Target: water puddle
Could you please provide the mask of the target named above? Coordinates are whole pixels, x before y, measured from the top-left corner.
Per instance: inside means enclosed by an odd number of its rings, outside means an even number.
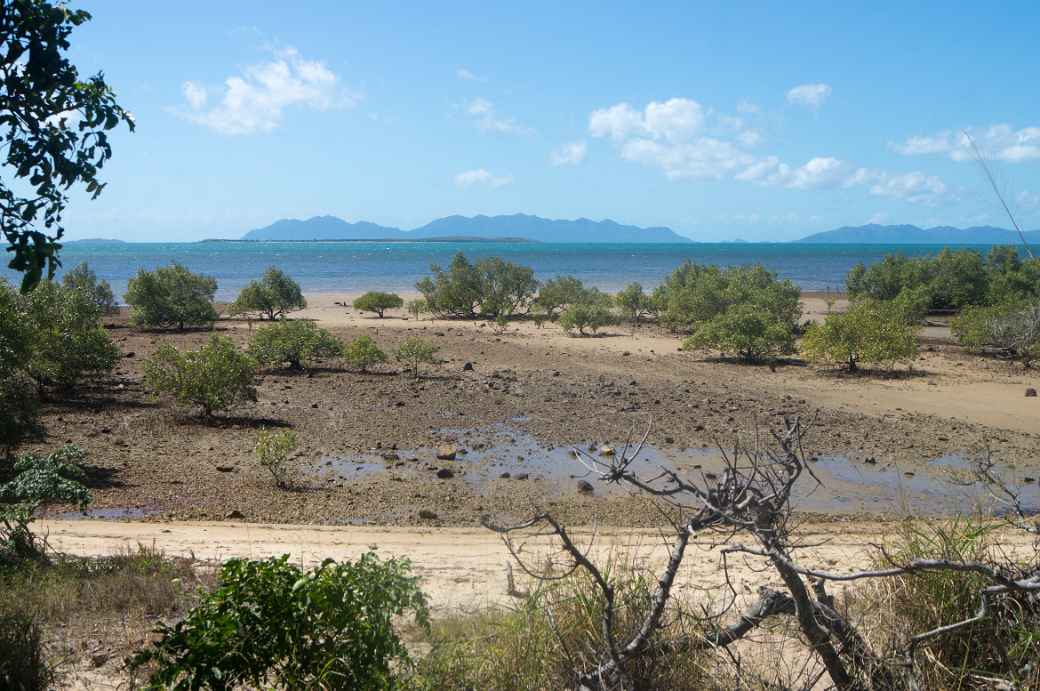
[[[79,520],[92,519],[115,520],[129,520],[140,519],[160,513],[157,509],[149,509],[138,507],[110,507],[106,508],[89,508],[84,511],[72,511],[59,513],[57,517],[63,520]]]
[[[538,490],[553,497],[577,494],[583,481],[590,483],[592,496],[614,496],[634,493],[630,486],[601,482],[595,469],[595,460],[605,463],[623,451],[624,444],[588,440],[574,445],[547,444],[515,425],[526,418],[480,428],[445,428],[436,431],[438,445],[409,449],[375,449],[361,454],[323,457],[314,470],[329,485],[375,477],[408,480],[460,478],[476,492],[487,496],[509,491],[513,483],[537,483]],[[842,456],[820,456],[810,464],[821,485],[806,476],[796,489],[794,503],[799,510],[830,513],[906,513],[948,514],[975,510],[998,511],[986,487],[970,481],[970,458],[952,453],[911,469],[884,463],[852,461]],[[644,478],[655,478],[664,468],[699,482],[711,482],[726,466],[718,448],[657,447],[647,444],[629,469]],[[1027,474],[1016,474],[1003,467],[1002,471],[1028,507],[1040,506],[1040,486],[1022,481]],[[441,458],[446,448],[455,452],[453,459]]]

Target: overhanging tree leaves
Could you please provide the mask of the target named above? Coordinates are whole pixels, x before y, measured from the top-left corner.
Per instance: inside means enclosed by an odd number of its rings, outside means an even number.
[[[62,215],[68,201],[67,190],[79,184],[95,199],[106,186],[96,176],[112,154],[107,132],[124,122],[132,132],[135,126],[131,115],[116,102],[115,95],[101,72],[83,81],[76,67],[65,57],[71,32],[91,18],[90,13],[43,0],[0,0],[0,135],[6,150],[5,173],[0,180],[0,229],[12,255],[9,267],[24,274],[21,288],[25,293],[42,279],[44,268],[51,277],[59,264],[57,255],[63,233]]]

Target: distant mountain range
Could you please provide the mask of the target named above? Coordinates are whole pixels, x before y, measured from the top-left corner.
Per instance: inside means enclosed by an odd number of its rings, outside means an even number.
[[[947,244],[951,245],[964,244],[1017,244],[1021,241],[1017,231],[989,226],[962,228],[943,226],[924,228],[912,225],[886,225],[871,224],[857,227],[843,227],[810,235],[797,241],[803,243],[895,244]],[[1027,242],[1040,244],[1040,230],[1025,231]]]
[[[595,221],[583,218],[572,220],[553,220],[525,214],[508,215],[467,217],[455,215],[438,219],[418,228],[407,230],[362,221],[351,223],[334,216],[314,217],[306,220],[284,219],[265,227],[247,232],[241,239],[255,241],[373,240],[408,240],[479,239],[525,240],[550,243],[659,243],[692,242],[666,227],[653,227],[645,228],[617,223],[611,220]]]

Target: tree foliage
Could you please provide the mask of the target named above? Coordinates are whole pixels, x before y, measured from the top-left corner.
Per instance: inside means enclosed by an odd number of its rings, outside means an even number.
[[[641,284],[637,282],[632,282],[616,295],[615,300],[627,319],[634,323],[638,323],[641,318],[653,314],[656,310],[654,301],[652,296],[645,293]]]
[[[432,364],[436,362],[435,355],[440,348],[427,340],[417,337],[409,337],[399,345],[395,352],[395,359],[404,365],[413,375],[417,379],[420,374],[420,367],[425,364]]]
[[[256,392],[254,387],[256,364],[252,358],[238,349],[229,338],[213,335],[208,343],[193,351],[180,351],[169,343],[162,344],[151,358],[144,362],[144,380],[146,385],[158,394],[170,395],[178,404],[199,406],[207,417],[215,412],[225,410],[241,402],[256,400]]]
[[[159,627],[160,640],[131,659],[132,670],[150,664],[155,666],[145,689],[253,688],[370,689],[395,689],[395,678],[410,667],[410,657],[394,626],[402,617],[410,615],[421,628],[429,628],[427,603],[406,559],[380,560],[374,552],[366,552],[357,561],[336,563],[330,559],[308,572],[291,563],[287,555],[262,561],[228,560],[221,568],[219,588],[207,595],[180,623]]]
[[[65,288],[82,292],[87,295],[97,307],[101,316],[117,312],[117,304],[111,286],[107,281],[98,279],[95,273],[86,262],[82,262],[62,275],[62,284]]]
[[[952,322],[951,331],[961,344],[974,351],[994,349],[1008,356],[1021,358],[1026,365],[1040,358],[1040,303],[1007,302],[991,306],[972,306],[964,309]]]
[[[386,310],[391,309],[396,309],[402,307],[404,303],[403,299],[395,293],[391,293],[375,291],[369,291],[359,297],[353,301],[353,307],[358,310],[376,313],[379,318],[383,318]]]
[[[569,304],[560,314],[559,323],[564,330],[569,333],[577,329],[579,335],[586,335],[585,328],[596,334],[600,328],[616,323],[617,320],[611,309],[613,302],[610,296],[594,288],[586,288],[578,297],[577,301]]]
[[[254,451],[258,464],[271,475],[277,487],[284,489],[291,487],[293,483],[288,462],[292,453],[297,447],[297,434],[292,430],[269,431],[263,428],[258,435]]]
[[[856,371],[862,363],[880,364],[890,366],[897,361],[911,359],[916,356],[918,347],[915,328],[908,319],[905,309],[897,302],[886,302],[866,298],[854,301],[846,312],[830,315],[824,322],[809,329],[802,341],[802,351],[809,360],[815,362],[829,362],[843,365],[850,371]]]
[[[6,153],[5,163],[11,176],[0,181],[0,229],[13,255],[9,267],[24,273],[21,291],[26,292],[39,283],[45,269],[51,277],[58,265],[59,241],[63,234],[62,215],[68,201],[68,190],[79,185],[93,199],[105,188],[97,176],[112,154],[107,132],[124,123],[133,131],[133,118],[116,101],[115,95],[101,73],[84,79],[66,56],[72,31],[92,18],[88,12],[45,0],[10,0],[0,4],[0,133]]]
[[[756,362],[764,357],[792,352],[794,343],[794,336],[791,324],[776,317],[754,305],[745,303],[733,305],[706,321],[699,322],[693,333],[684,340],[682,349],[709,348],[718,350],[725,354],[735,354],[746,362]]]
[[[352,340],[344,349],[343,356],[344,361],[351,367],[364,372],[372,366],[386,362],[387,356],[368,335],[361,335]]]
[[[537,297],[534,302],[536,307],[540,308],[550,320],[555,318],[566,306],[582,301],[587,289],[579,278],[571,276],[560,276],[546,281],[540,286]]]
[[[0,451],[9,451],[25,438],[38,430],[37,419],[38,404],[36,386],[27,372],[32,354],[32,330],[21,309],[19,297],[12,287],[0,278]]]
[[[218,285],[214,278],[193,273],[179,263],[172,263],[168,266],[160,267],[153,271],[139,270],[136,276],[129,281],[125,301],[131,308],[130,314],[132,323],[138,326],[159,328],[172,327],[183,329],[188,326],[209,326],[219,317],[212,301]]]
[[[282,321],[259,328],[250,340],[249,354],[263,367],[280,367],[287,364],[290,369],[301,370],[310,367],[315,361],[340,356],[343,352],[342,343],[329,332],[310,321],[297,321]]]
[[[249,282],[241,291],[229,309],[230,313],[237,314],[257,313],[271,320],[282,317],[294,310],[305,309],[306,302],[299,284],[279,269],[272,266],[265,271],[261,279]]]
[[[51,386],[71,391],[84,377],[110,372],[120,360],[121,353],[101,323],[102,308],[91,292],[66,287],[50,281],[44,281],[29,293],[22,296],[23,313],[31,333],[32,352],[26,371],[42,386]]]
[[[494,257],[483,259],[474,264],[461,253],[457,253],[447,271],[436,265],[431,267],[432,276],[423,278],[415,286],[422,293],[430,310],[434,313],[451,317],[472,319],[479,316],[493,320],[500,315],[510,316],[526,313],[538,287],[532,268],[519,265]]]

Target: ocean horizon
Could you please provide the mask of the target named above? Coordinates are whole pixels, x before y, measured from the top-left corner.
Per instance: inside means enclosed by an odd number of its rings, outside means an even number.
[[[298,281],[305,293],[358,292],[367,290],[414,291],[417,280],[429,274],[431,264],[447,266],[457,251],[474,260],[495,256],[533,268],[539,281],[562,275],[574,275],[587,284],[613,292],[634,281],[651,290],[684,261],[725,266],[760,264],[807,291],[842,290],[847,271],[859,261],[869,265],[894,252],[914,257],[938,254],[944,247],[988,252],[990,245],[912,245],[719,242],[715,243],[577,243],[377,241],[241,242],[206,241],[170,243],[70,242],[60,252],[64,270],[86,261],[99,277],[109,282],[120,301],[130,279],[141,268],[150,270],[175,261],[218,280],[217,300],[231,300],[246,283],[260,276],[267,266],[277,266]],[[4,266],[0,273],[15,283],[19,275]]]

